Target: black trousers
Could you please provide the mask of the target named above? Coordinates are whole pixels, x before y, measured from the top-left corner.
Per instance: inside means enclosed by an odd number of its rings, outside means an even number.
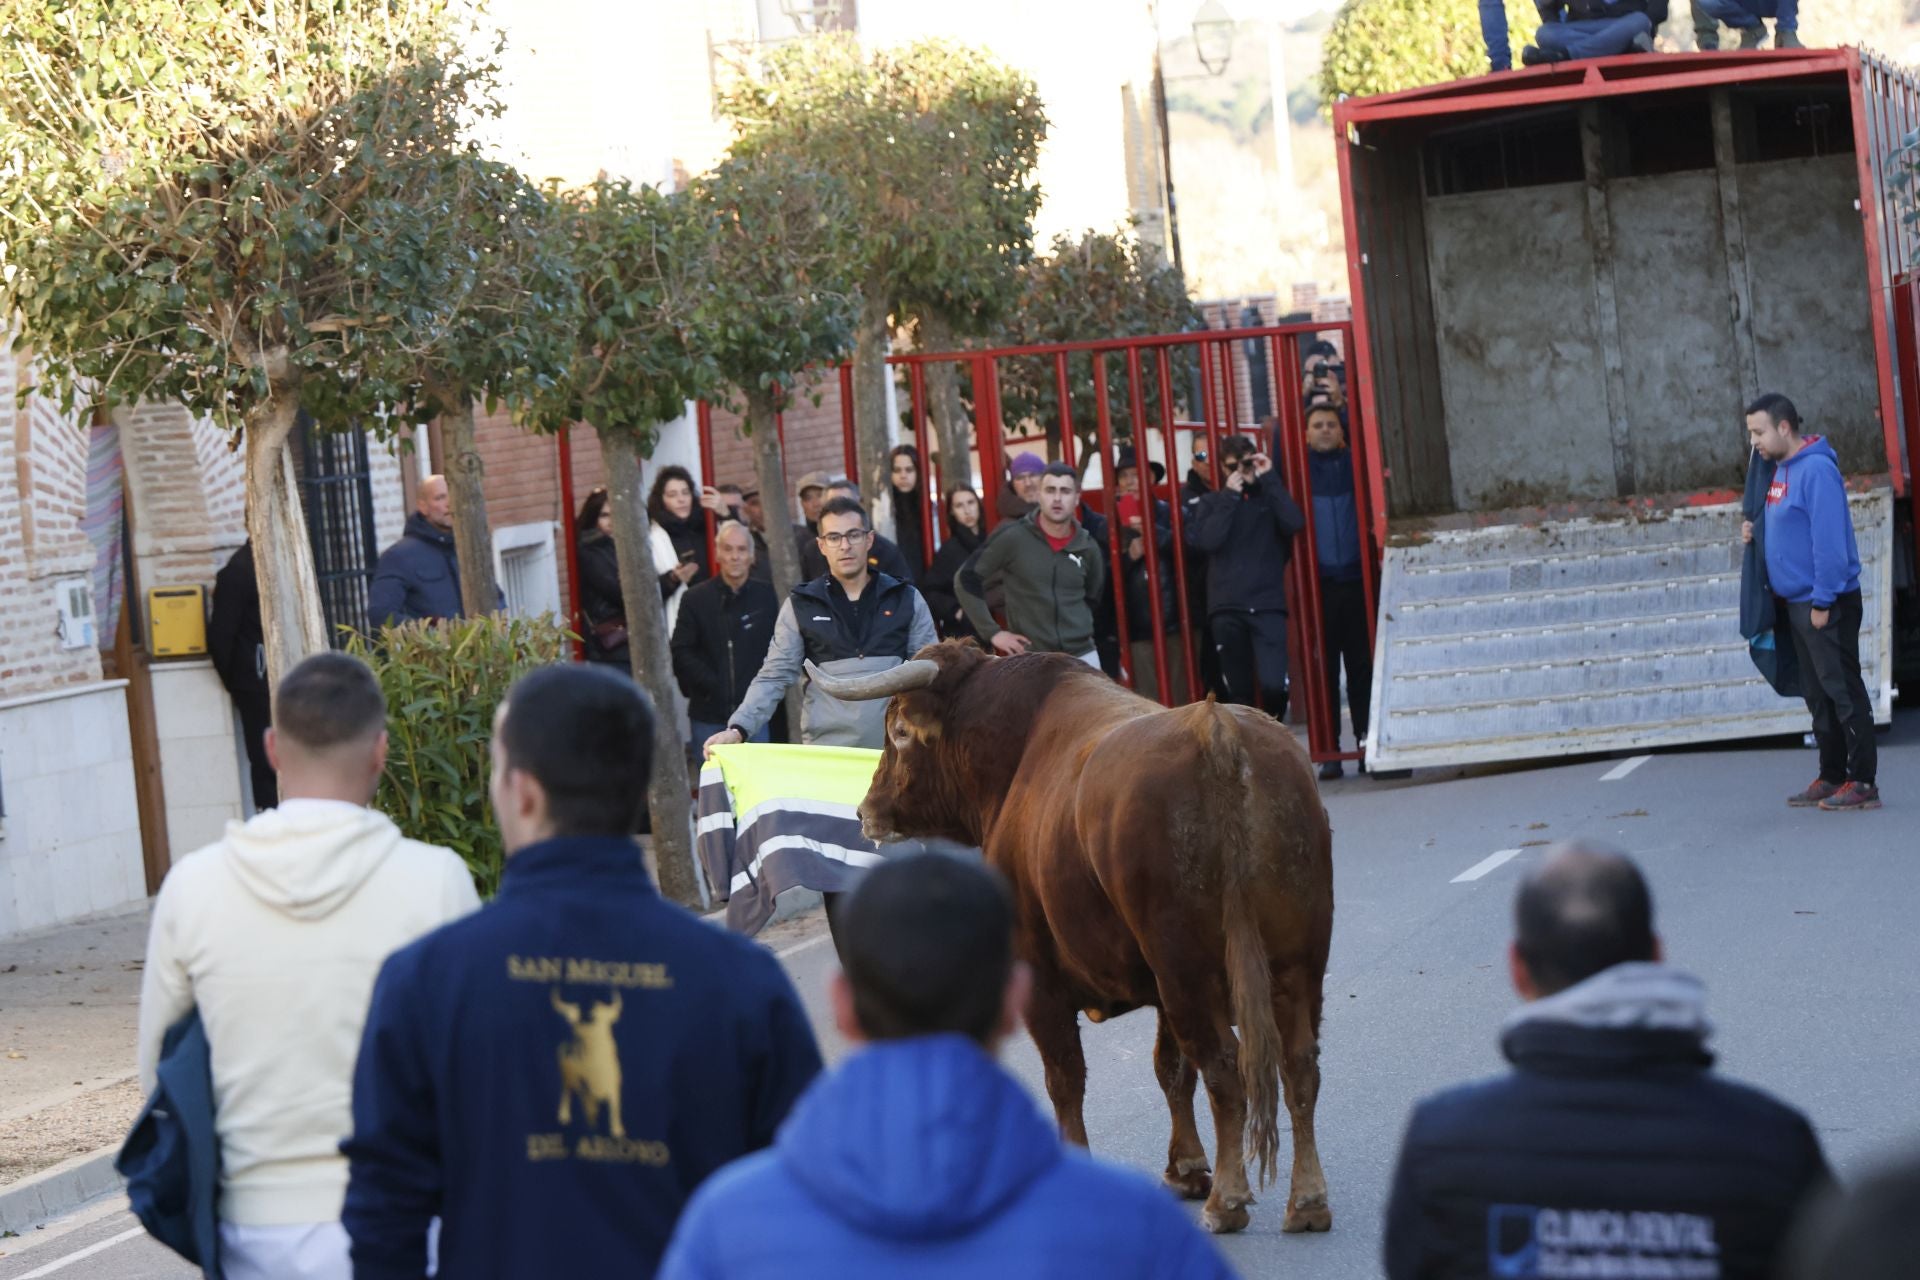
[[[1209,619],[1222,683],[1226,691],[1225,701],[1242,705],[1258,705],[1277,719],[1285,718],[1288,702],[1288,669],[1287,614],[1277,610],[1223,610],[1214,612]]]
[[[1872,785],[1877,774],[1877,746],[1869,696],[1863,681],[1859,650],[1859,635],[1863,617],[1862,595],[1857,590],[1835,599],[1825,628],[1813,628],[1810,603],[1787,604],[1790,627],[1801,671],[1801,679],[1819,750],[1821,779],[1833,784],[1849,781]]]
[[[1323,643],[1325,651],[1325,671],[1330,700],[1337,699],[1341,667],[1344,663],[1347,686],[1347,703],[1357,744],[1368,733],[1372,669],[1372,650],[1368,636],[1369,625],[1363,584],[1359,582],[1333,582],[1323,578],[1320,583],[1323,612]]]
[[[251,789],[255,811],[263,811],[277,806],[277,777],[266,755],[264,736],[271,719],[271,697],[264,691],[232,695],[239,714],[250,770]]]

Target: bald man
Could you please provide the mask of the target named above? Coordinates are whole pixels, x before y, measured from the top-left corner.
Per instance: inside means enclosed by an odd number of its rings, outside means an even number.
[[[1505,1020],[1500,1047],[1515,1069],[1504,1077],[1443,1092],[1417,1106],[1406,1133],[1389,1205],[1384,1271],[1391,1280],[1446,1277],[1657,1276],[1767,1280],[1799,1203],[1830,1180],[1820,1145],[1804,1115],[1756,1090],[1715,1076],[1701,981],[1665,964],[1646,882],[1632,860],[1613,850],[1575,843],[1557,848],[1523,882],[1516,900],[1516,934],[1507,954],[1511,983],[1524,1003]]]
[[[422,481],[417,490],[415,511],[407,518],[402,538],[380,555],[369,591],[368,610],[370,624],[375,628],[426,619],[458,618],[464,614],[446,477],[432,474]]]
[[[670,644],[673,669],[680,688],[689,700],[690,750],[696,753],[707,738],[724,731],[765,659],[781,604],[770,583],[753,574],[758,551],[748,526],[731,520],[719,524],[715,536],[716,576],[687,590]],[[768,741],[768,730],[763,726],[753,741]]]

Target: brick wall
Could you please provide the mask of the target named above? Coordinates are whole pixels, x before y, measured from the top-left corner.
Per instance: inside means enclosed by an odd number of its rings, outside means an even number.
[[[179,404],[153,403],[116,411],[133,525],[139,593],[156,587],[198,584],[210,587],[215,574],[245,538],[243,520],[233,520],[234,509],[244,507],[244,464],[240,453],[225,451],[219,430],[198,421]]]
[[[36,398],[19,408],[14,397],[25,371],[21,361],[10,355],[0,358],[0,700],[100,679],[99,653],[94,648],[62,649],[58,629],[57,579],[67,575],[89,575],[93,552],[79,526],[85,507],[86,436],[77,425],[62,419],[52,404]]]

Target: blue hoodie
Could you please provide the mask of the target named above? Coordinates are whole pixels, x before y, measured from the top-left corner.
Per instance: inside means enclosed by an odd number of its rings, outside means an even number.
[[[651,1277],[681,1209],[703,1179],[731,1160],[769,1144],[791,1106],[819,1070],[818,1051],[804,1010],[777,960],[765,948],[702,921],[655,893],[631,838],[565,837],[528,846],[509,858],[495,902],[393,954],[375,984],[354,1078],[352,1136],[341,1145],[351,1167],[343,1215],[357,1280],[424,1276],[428,1221],[440,1216],[439,1275],[453,1277]]]
[[[1232,1275],[1210,1242],[1187,1218],[1169,1192],[1141,1177],[1063,1147],[1052,1122],[1043,1117],[1020,1084],[971,1041],[956,1034],[874,1043],[812,1086],[781,1130],[775,1148],[739,1161],[703,1185],[683,1216],[660,1273],[662,1280],[877,1280],[910,1275],[922,1280],[1046,1280],[1067,1276],[1096,1276],[1106,1280],[1211,1280]]]
[[[1811,603],[1815,608],[1828,609],[1838,596],[1859,590],[1860,563],[1846,489],[1834,451],[1822,437],[1810,437],[1795,455],[1777,463],[1766,501],[1764,536],[1767,571],[1774,592],[1790,603]]]

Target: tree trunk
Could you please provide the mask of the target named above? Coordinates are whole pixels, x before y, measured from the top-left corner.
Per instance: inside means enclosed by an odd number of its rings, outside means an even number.
[[[766,537],[772,561],[772,571],[777,597],[784,603],[800,580],[800,561],[793,535],[797,514],[790,507],[783,452],[775,420],[775,405],[770,393],[760,390],[747,390],[747,431],[753,443],[756,473],[767,527]],[[789,689],[785,701],[789,731],[797,738],[802,728],[801,686],[797,683]]]
[[[926,365],[925,385],[941,458],[940,485],[946,492],[961,484],[972,485],[971,446],[971,427],[960,391],[960,366],[950,362],[937,362]],[[959,348],[952,327],[945,315],[929,307],[920,314],[921,347],[926,352],[949,352]]]
[[[863,499],[871,510],[889,483],[889,456],[891,435],[886,411],[886,381],[890,374],[886,361],[890,348],[889,305],[885,292],[878,287],[864,290],[853,360],[854,413],[857,474],[853,477],[858,482]]]
[[[654,701],[656,726],[652,774],[648,786],[648,807],[661,892],[672,900],[697,909],[702,902],[693,863],[691,798],[684,746],[677,730],[666,618],[649,539],[649,523],[641,493],[640,463],[633,437],[622,430],[601,428],[599,432],[606,468],[615,546],[629,638],[633,677]]]
[[[295,388],[279,388],[248,415],[245,425],[246,524],[253,548],[270,687],[276,688],[282,676],[305,657],[330,648],[322,612],[311,544],[301,504],[289,443],[299,410]]]
[[[462,602],[466,616],[483,616],[501,608],[483,486],[483,462],[477,447],[473,399],[465,387],[453,389],[442,401],[450,406],[440,417],[457,557],[460,568]]]

